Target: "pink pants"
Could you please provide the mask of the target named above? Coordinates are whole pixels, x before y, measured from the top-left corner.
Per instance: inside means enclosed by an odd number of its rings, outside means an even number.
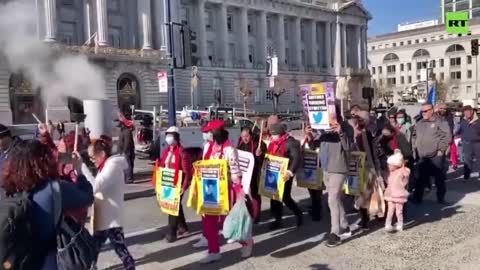
[[[453,143],[452,141],[451,148],[451,153],[450,151],[451,157],[451,162],[454,167],[457,167],[458,165],[458,148],[454,141]]]

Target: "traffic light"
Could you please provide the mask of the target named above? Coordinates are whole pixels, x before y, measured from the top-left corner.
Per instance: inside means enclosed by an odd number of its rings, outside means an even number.
[[[479,54],[479,40],[477,39],[472,39],[471,42],[471,52],[472,56],[478,56]]]
[[[267,90],[266,92],[266,96],[267,100],[273,100],[273,91],[271,90]]]

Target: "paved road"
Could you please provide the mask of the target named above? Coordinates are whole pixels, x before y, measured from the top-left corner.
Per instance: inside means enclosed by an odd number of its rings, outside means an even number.
[[[266,222],[254,227],[255,239],[254,257],[241,261],[237,244],[222,246],[223,261],[203,267],[197,263],[205,251],[192,249],[191,245],[199,236],[200,227],[199,218],[191,211],[187,209],[187,218],[190,223],[191,234],[173,244],[168,244],[161,239],[162,227],[166,222],[165,216],[159,213],[153,198],[141,198],[127,202],[127,213],[126,230],[128,235],[127,240],[138,265],[137,269],[264,269],[423,269],[477,269],[480,264],[480,227],[477,222],[480,218],[480,181],[474,180],[467,182],[452,179],[448,183],[449,192],[446,199],[452,204],[444,207],[436,204],[433,192],[429,194],[424,204],[418,207],[408,205],[406,211],[407,228],[404,232],[396,234],[386,234],[379,223],[368,233],[357,232],[342,245],[332,249],[325,247],[324,238],[329,228],[328,217],[318,223],[308,222],[300,229],[294,228],[294,220],[291,216],[287,217],[284,229],[274,232],[268,232]],[[121,269],[120,262],[112,250],[108,249],[100,255],[99,269]],[[297,189],[294,196],[300,200],[307,197],[305,190]],[[353,214],[348,217],[352,223],[359,219]],[[459,176],[454,174],[449,179]],[[264,202],[264,209],[269,206]],[[269,216],[267,211],[264,216]]]

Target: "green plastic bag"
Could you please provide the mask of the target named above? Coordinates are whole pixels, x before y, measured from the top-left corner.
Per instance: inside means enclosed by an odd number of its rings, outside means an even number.
[[[252,233],[253,220],[247,208],[246,203],[244,199],[238,199],[235,204],[225,219],[222,232],[225,238],[226,239],[230,239],[239,242],[243,242],[251,239]]]

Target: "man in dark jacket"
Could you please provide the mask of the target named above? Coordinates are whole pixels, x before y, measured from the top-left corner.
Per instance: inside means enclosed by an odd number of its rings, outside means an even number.
[[[445,162],[445,156],[450,146],[452,135],[448,123],[435,115],[433,105],[429,104],[422,105],[422,113],[423,119],[418,122],[415,127],[415,131],[416,137],[414,145],[417,151],[419,160],[418,165],[419,178],[415,180],[415,189],[413,197],[415,203],[421,203],[423,198],[424,189],[428,180],[433,176],[435,180],[435,184],[437,189],[437,201],[443,204],[446,191],[445,181],[446,177]]]
[[[301,226],[303,223],[303,214],[291,196],[291,191],[294,177],[296,172],[300,167],[302,161],[300,143],[286,132],[286,126],[281,123],[277,123],[270,126],[271,140],[268,149],[268,154],[288,158],[289,160],[287,175],[283,175],[283,179],[285,182],[283,198],[284,203],[275,200],[271,200],[271,209],[274,215],[275,221],[271,224],[270,229],[275,230],[281,227],[283,203],[288,206],[297,218],[297,226]]]
[[[464,114],[464,118],[460,120],[459,127],[456,134],[461,136],[463,146],[464,164],[464,178],[465,180],[469,179],[473,168],[475,167],[473,161],[475,156],[477,166],[480,161],[480,121],[474,111],[472,107],[467,105],[463,109]]]
[[[260,221],[261,205],[261,197],[259,193],[259,181],[260,177],[261,169],[266,151],[266,145],[262,140],[260,147],[258,147],[259,140],[258,139],[258,135],[255,135],[250,128],[244,128],[241,133],[241,137],[238,144],[237,149],[240,150],[252,153],[255,158],[254,169],[251,180],[250,185],[250,189],[252,198],[253,210],[253,217],[256,224]]]
[[[133,137],[133,133],[134,127],[133,122],[125,119],[119,122],[119,126],[121,131],[119,138],[118,147],[118,153],[124,155],[127,160],[129,167],[127,175],[127,180],[126,178],[127,183],[133,183],[134,179],[134,175],[133,170],[134,170],[135,150],[135,146]]]

